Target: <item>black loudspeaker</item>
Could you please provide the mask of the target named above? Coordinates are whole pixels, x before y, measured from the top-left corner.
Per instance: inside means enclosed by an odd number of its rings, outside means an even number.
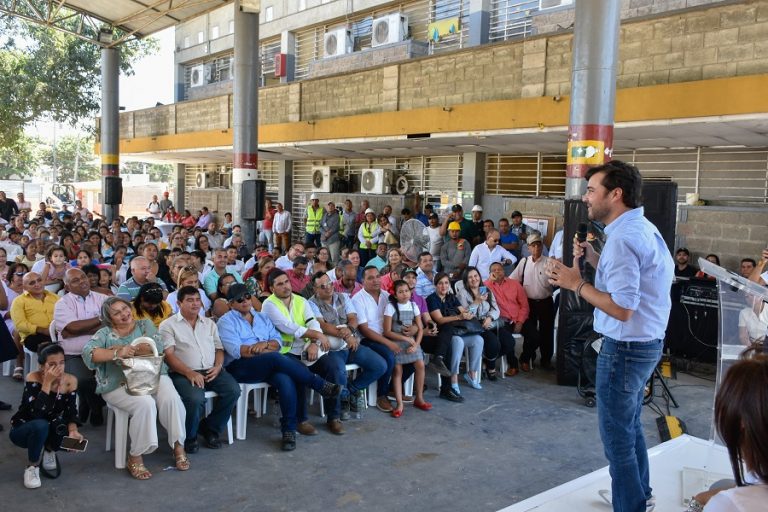
[[[677,183],[669,181],[643,181],[643,202],[645,217],[656,226],[666,243],[671,253],[674,254],[675,248],[676,214],[678,187]]]
[[[246,220],[264,220],[264,211],[266,196],[266,181],[262,180],[247,180],[242,183],[241,201],[241,217]]]
[[[115,176],[106,176],[104,179],[103,203],[107,205],[118,205],[122,204],[123,189],[122,184],[122,178]]]

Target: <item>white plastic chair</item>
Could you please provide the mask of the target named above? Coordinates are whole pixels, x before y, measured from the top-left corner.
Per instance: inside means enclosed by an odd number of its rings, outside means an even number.
[[[106,451],[110,451],[112,447],[112,427],[114,422],[115,456],[115,467],[123,470],[126,466],[127,443],[128,433],[129,413],[108,403],[106,443]]]
[[[352,379],[356,378],[357,371],[360,370],[359,365],[352,363],[354,364],[346,364],[345,368],[347,372],[352,374],[348,377]],[[320,416],[325,419],[324,400],[320,399],[319,401],[320,405]],[[315,391],[311,389],[310,393],[309,406],[313,405],[314,401]]]
[[[2,372],[3,376],[9,376],[11,373],[12,366],[11,366],[14,361],[10,360],[3,362],[2,367]]]
[[[240,383],[241,393],[236,406],[236,436],[238,440],[246,440],[246,433],[248,413],[248,396],[253,390],[253,403],[257,418],[266,413],[267,407],[267,391],[270,385],[264,381],[257,383]]]
[[[24,376],[28,375],[31,372],[39,370],[39,365],[36,353],[31,351],[24,347]]]
[[[216,392],[212,391],[206,391],[205,394],[206,401],[206,405],[205,410],[206,416],[211,412],[213,404],[213,399],[219,396]],[[232,417],[231,419],[231,415],[227,423],[227,434],[228,444],[233,444],[234,441],[233,434]]]

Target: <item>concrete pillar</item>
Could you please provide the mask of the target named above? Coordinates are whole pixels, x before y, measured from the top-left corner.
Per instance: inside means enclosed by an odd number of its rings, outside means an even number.
[[[240,0],[236,0],[234,15],[234,67],[235,71],[233,87],[234,105],[233,136],[233,158],[232,211],[234,223],[241,225],[245,243],[250,249],[256,241],[256,218],[243,219],[242,206],[256,203],[256,197],[251,196],[252,188],[244,186],[245,181],[256,180],[258,164],[258,86],[260,77],[259,46],[259,12],[248,12]]]
[[[179,213],[183,214],[185,207],[186,209],[185,200],[186,182],[185,178],[186,174],[186,165],[182,163],[174,164],[174,172],[175,196],[173,199],[174,205]]]
[[[482,204],[482,199],[484,194],[486,174],[486,153],[463,153],[463,160],[462,180],[460,190],[462,194],[461,203],[465,213],[469,213],[474,204]]]
[[[295,64],[296,66],[295,54],[296,48],[295,33],[290,31],[283,31],[281,34],[280,54],[281,53],[286,55],[286,75],[280,78],[280,83],[286,83],[293,82],[295,78]]]
[[[278,162],[278,202],[283,204],[284,209],[291,211],[292,217],[298,213],[292,211],[293,181],[293,161],[287,160]],[[299,212],[300,214],[304,212]]]
[[[114,48],[103,48],[101,56],[101,80],[102,92],[101,101],[100,144],[102,180],[102,212],[108,223],[119,217],[119,204],[121,200],[121,180],[119,176],[119,51]]]
[[[576,0],[575,11],[572,72],[566,182],[566,198],[577,200],[586,190],[585,174],[590,167],[602,164],[611,159],[613,148],[613,127],[614,119],[621,2],[606,2],[602,0]]]
[[[490,30],[491,0],[470,0],[469,27],[468,46],[477,46],[488,43]]]

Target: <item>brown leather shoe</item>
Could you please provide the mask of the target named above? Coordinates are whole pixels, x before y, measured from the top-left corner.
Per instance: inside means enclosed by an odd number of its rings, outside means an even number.
[[[513,368],[511,367],[505,372],[505,376],[509,377],[513,377],[517,375],[519,371],[517,368]]]
[[[392,412],[393,408],[389,400],[386,396],[380,396],[377,398],[376,407],[381,411],[387,413]]]
[[[302,435],[306,436],[310,436],[317,435],[317,431],[315,427],[307,421],[297,424],[297,431]]]
[[[329,429],[332,434],[338,435],[342,435],[345,433],[342,422],[338,419],[333,419],[327,423]]]
[[[522,363],[521,361],[520,365],[520,369],[524,372],[530,372],[531,370],[531,368],[530,363]]]

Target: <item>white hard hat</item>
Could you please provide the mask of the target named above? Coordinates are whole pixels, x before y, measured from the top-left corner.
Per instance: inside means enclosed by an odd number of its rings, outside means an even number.
[[[474,212],[479,211],[477,212],[481,212],[483,211],[483,207],[479,205],[474,205],[471,211]]]
[[[370,214],[368,213],[373,214],[375,215],[375,211],[373,209],[369,208],[364,211],[365,215]]]
[[[317,195],[318,194],[312,193],[309,199],[312,200],[317,200],[319,199]]]

